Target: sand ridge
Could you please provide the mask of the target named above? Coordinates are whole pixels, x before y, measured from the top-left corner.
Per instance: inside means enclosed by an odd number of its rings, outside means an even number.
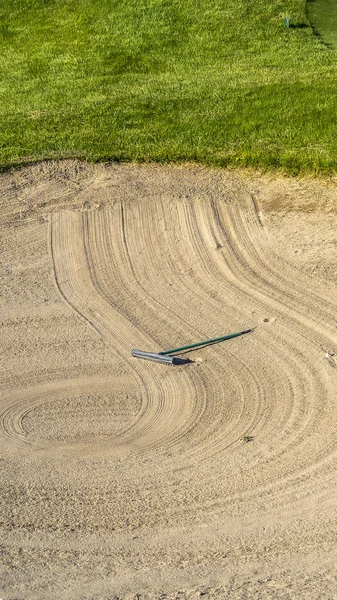
[[[2,478],[2,597],[47,598],[268,598],[328,598],[337,593],[335,558],[337,432],[336,428],[337,338],[337,231],[336,190],[334,181],[286,180],[281,178],[189,166],[88,165],[66,162],[46,163],[3,175],[0,184],[2,259],[2,312],[3,346],[0,409],[0,443]],[[158,350],[251,328],[250,334],[186,354],[191,364],[169,367],[131,358],[131,349]]]

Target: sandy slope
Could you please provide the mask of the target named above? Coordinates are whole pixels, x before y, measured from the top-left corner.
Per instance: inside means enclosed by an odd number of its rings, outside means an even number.
[[[198,168],[102,165],[97,167],[68,162],[43,164],[4,175],[0,179],[2,325],[0,418],[1,500],[1,599],[138,598],[337,598],[336,540],[337,426],[337,193],[334,180],[327,182],[289,180]],[[250,328],[254,331],[235,339],[185,354],[191,364],[169,367],[131,358],[132,347],[154,351]]]

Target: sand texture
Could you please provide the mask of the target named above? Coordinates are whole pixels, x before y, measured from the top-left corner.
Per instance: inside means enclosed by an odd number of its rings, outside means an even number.
[[[104,600],[286,599],[337,599],[337,189],[335,180],[292,179],[188,166],[87,165],[76,162],[49,162],[0,176],[1,310],[0,439],[0,597],[4,600]],[[131,357],[133,348],[154,352],[248,329],[252,331],[229,341],[179,354],[192,362],[171,367]]]

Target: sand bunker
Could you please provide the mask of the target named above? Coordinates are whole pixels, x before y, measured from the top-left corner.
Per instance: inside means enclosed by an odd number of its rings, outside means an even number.
[[[287,180],[198,168],[108,165],[92,166],[69,162],[42,164],[0,177],[2,327],[2,360],[0,414],[2,566],[0,597],[33,599],[106,598],[330,598],[337,593],[336,551],[337,381],[337,194],[335,183]],[[184,354],[192,363],[171,367],[131,358],[132,348],[157,351],[251,328],[251,334]]]

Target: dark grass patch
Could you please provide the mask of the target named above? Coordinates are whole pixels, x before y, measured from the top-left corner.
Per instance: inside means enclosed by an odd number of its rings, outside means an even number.
[[[327,45],[337,48],[337,4],[335,0],[309,0],[307,3],[307,8],[308,18],[316,33]]]

